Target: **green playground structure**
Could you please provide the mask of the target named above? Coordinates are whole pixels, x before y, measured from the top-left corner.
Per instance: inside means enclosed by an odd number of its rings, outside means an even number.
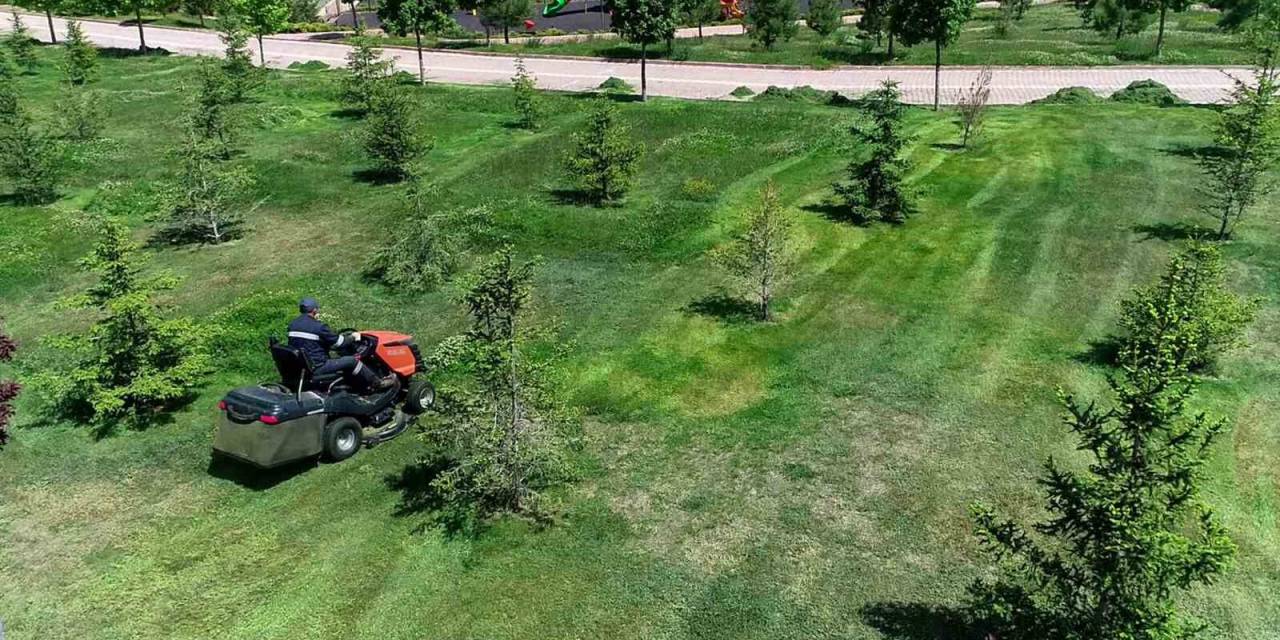
[[[542,17],[551,17],[557,14],[565,8],[568,4],[569,0],[552,0],[547,4],[543,6],[542,13]]]

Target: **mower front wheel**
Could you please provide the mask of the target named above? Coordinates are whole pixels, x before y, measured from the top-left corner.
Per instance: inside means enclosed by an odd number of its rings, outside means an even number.
[[[424,412],[434,404],[435,398],[435,390],[432,384],[426,379],[412,380],[408,388],[404,404],[404,412],[411,415],[418,415]]]
[[[349,417],[341,417],[327,424],[324,430],[324,450],[325,458],[331,462],[339,462],[352,456],[359,451],[362,441],[362,426],[356,419]]]

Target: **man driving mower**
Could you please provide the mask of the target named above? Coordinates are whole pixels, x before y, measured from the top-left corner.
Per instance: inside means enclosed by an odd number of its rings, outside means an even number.
[[[344,380],[358,388],[380,391],[391,388],[397,382],[394,374],[379,378],[354,356],[344,355],[334,358],[329,357],[329,350],[337,350],[345,346],[352,346],[361,339],[360,333],[338,334],[317,318],[319,306],[317,299],[306,297],[299,302],[300,315],[289,323],[287,330],[288,345],[301,351],[316,376],[334,373],[340,374]]]

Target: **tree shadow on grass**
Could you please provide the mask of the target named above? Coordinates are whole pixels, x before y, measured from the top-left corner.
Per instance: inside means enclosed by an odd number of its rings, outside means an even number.
[[[749,301],[731,295],[724,291],[718,291],[690,303],[683,309],[689,313],[713,318],[730,323],[748,323],[755,322],[758,317],[758,307]]]
[[[1121,339],[1117,336],[1107,336],[1107,337],[1090,341],[1088,347],[1083,351],[1075,355],[1072,359],[1083,364],[1108,367],[1115,366],[1118,361],[1121,344]]]
[[[406,466],[397,473],[389,474],[384,477],[384,483],[388,488],[399,492],[401,496],[393,514],[397,517],[408,517],[437,512],[446,506],[442,497],[432,486],[433,480],[452,466],[452,462],[443,456],[430,459],[424,459]],[[425,522],[414,528],[414,533],[421,533],[431,527],[432,522]]]
[[[317,467],[319,463],[316,457],[307,458],[269,469],[263,469],[216,453],[211,456],[207,471],[211,476],[230,481],[244,488],[256,491],[264,491]]]
[[[892,640],[977,640],[979,636],[972,629],[963,611],[957,607],[899,602],[882,602],[867,605],[861,608],[859,613],[864,623],[880,632],[886,638]]]
[[[1157,223],[1134,225],[1131,230],[1141,235],[1140,241],[1159,240],[1170,242],[1198,239],[1206,239],[1211,235],[1209,230],[1197,224],[1185,222],[1159,222]]]
[[[1172,146],[1161,149],[1164,153],[1175,156],[1197,160],[1201,160],[1211,158],[1221,158],[1226,156],[1230,152],[1226,149],[1217,145],[1199,145],[1177,144]]]
[[[952,142],[937,142],[930,145],[933,149],[945,151],[960,151],[966,149],[966,147],[960,143]]]
[[[357,181],[374,186],[384,186],[398,184],[404,181],[404,176],[391,172],[375,168],[356,170],[352,175]]]
[[[832,222],[852,225],[862,227],[869,226],[869,222],[857,218],[851,214],[849,208],[834,202],[828,201],[808,204],[801,207],[802,210],[819,215]]]
[[[345,107],[333,110],[330,114],[333,117],[350,120],[359,120],[365,115],[365,111],[361,109],[352,107]]]
[[[552,189],[548,192],[552,200],[555,204],[571,206],[581,206],[602,207],[609,206],[609,203],[598,201],[593,194],[586,190],[575,188],[557,188]]]

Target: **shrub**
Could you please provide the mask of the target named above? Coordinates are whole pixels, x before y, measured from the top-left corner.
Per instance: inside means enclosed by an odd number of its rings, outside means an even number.
[[[9,427],[13,414],[13,410],[11,404],[21,390],[21,386],[15,381],[0,379],[0,450],[9,440]],[[0,363],[10,362],[17,350],[17,343],[5,333],[3,319],[0,317]]]
[[[779,87],[771,85],[764,91],[755,96],[754,100],[768,101],[772,100],[783,101],[803,102],[815,104],[838,105],[851,104],[853,101],[836,91],[832,90],[819,90],[807,85],[790,88]]]
[[[735,97],[742,98],[748,98],[755,95],[755,92],[747,86],[738,86],[729,94]]]
[[[290,70],[307,72],[312,71],[322,71],[330,69],[329,65],[323,62],[316,60],[311,60],[304,62],[296,62],[290,63],[287,68]]]
[[[1065,87],[1046,97],[1033,101],[1033,104],[1094,104],[1102,102],[1104,100],[1087,87]]]
[[[842,16],[840,8],[840,3],[836,0],[811,0],[805,20],[808,27],[825,37],[835,32],[842,25]]]
[[[1186,104],[1186,101],[1178,97],[1166,86],[1153,80],[1140,80],[1132,83],[1111,95],[1110,100],[1116,102],[1162,106],[1172,106]]]
[[[344,103],[361,114],[366,113],[372,109],[374,100],[379,92],[379,86],[391,75],[393,67],[391,60],[382,59],[382,51],[374,43],[374,38],[362,35],[351,38],[352,48],[347,57],[347,66],[342,86],[341,98]]]
[[[513,96],[515,109],[519,117],[517,124],[522,128],[532,130],[538,128],[539,108],[536,87],[536,79],[528,72],[522,58],[516,58],[516,74],[512,79]]]
[[[709,180],[702,178],[690,178],[685,180],[681,187],[681,193],[686,199],[697,201],[708,201],[715,198],[717,190],[714,184]]]
[[[89,141],[98,138],[103,128],[105,115],[100,95],[98,92],[81,88],[70,90],[62,106],[62,121],[64,135],[69,139],[77,141]]]

